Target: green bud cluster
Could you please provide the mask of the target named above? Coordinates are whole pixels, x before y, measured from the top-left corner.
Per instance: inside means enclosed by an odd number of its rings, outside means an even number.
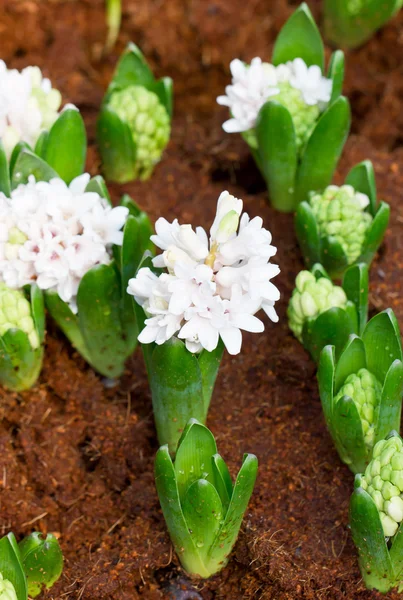
[[[281,92],[271,98],[285,107],[291,115],[295,129],[297,148],[299,152],[302,151],[313,130],[320,115],[320,108],[316,105],[311,106],[306,104],[300,91],[292,86],[287,82],[282,82],[277,85]]]
[[[385,537],[390,537],[394,535],[403,519],[403,443],[399,436],[393,436],[386,440],[379,441],[375,446],[373,452],[373,457],[360,481],[360,485],[372,498],[378,509]]]
[[[108,106],[117,113],[121,120],[129,125],[136,148],[135,166],[136,170],[135,176],[145,180],[151,173],[154,166],[160,159],[163,151],[168,143],[170,134],[170,119],[166,109],[161,103],[157,95],[141,86],[133,85],[122,90],[114,92],[110,98]]]
[[[17,595],[15,589],[13,585],[9,580],[5,579],[4,578],[1,572],[0,573],[0,600],[18,600]]]
[[[308,271],[303,270],[299,273],[296,279],[296,286],[292,294],[287,312],[289,320],[289,327],[297,338],[302,342],[302,332],[305,321],[309,318],[315,318],[332,307],[346,308],[347,298],[343,288],[332,283],[330,279],[323,277],[316,279],[314,275]]]
[[[351,185],[336,186],[332,185],[326,188],[323,194],[312,193],[309,201],[318,225],[320,237],[332,236],[339,242],[346,255],[349,264],[354,263],[361,255],[367,232],[372,222],[372,216],[364,210],[370,201],[366,195],[355,191]]]
[[[365,443],[370,447],[373,447],[375,437],[374,418],[376,413],[376,409],[381,399],[382,387],[378,380],[371,372],[362,367],[356,374],[349,374],[334,400],[335,405],[345,395],[350,397],[354,402],[357,408],[361,420]]]
[[[16,328],[21,330],[27,334],[32,348],[35,349],[39,347],[39,339],[32,316],[31,307],[29,302],[21,291],[8,288],[5,284],[0,283],[0,335],[4,335],[9,329]]]

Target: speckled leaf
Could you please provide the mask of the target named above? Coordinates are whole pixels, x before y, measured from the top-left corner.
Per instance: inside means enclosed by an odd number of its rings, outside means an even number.
[[[87,149],[87,139],[85,127],[83,119],[79,111],[75,109],[69,108],[61,112],[59,116],[51,128],[47,140],[44,154],[44,158],[49,165],[53,168],[64,181],[68,184],[75,178],[82,174],[84,169]]]
[[[232,480],[227,466],[223,458],[219,454],[215,454],[212,459],[212,463],[214,478],[215,486],[218,492],[221,499],[222,504],[224,513],[225,514],[227,510],[232,496],[233,490]]]
[[[27,577],[29,597],[36,598],[43,590],[51,588],[60,577],[63,569],[63,555],[58,542],[53,534],[49,534],[44,538],[40,532],[34,532],[22,540],[19,545],[23,567]]]
[[[333,236],[324,236],[321,240],[321,247],[324,266],[332,279],[339,279],[342,275],[348,265],[348,259],[339,241]]]
[[[20,391],[28,389],[34,385],[39,375],[42,366],[43,352],[42,346],[35,350],[32,349],[27,334],[19,329],[14,328],[8,330],[0,339],[0,380],[5,387],[15,391]]]

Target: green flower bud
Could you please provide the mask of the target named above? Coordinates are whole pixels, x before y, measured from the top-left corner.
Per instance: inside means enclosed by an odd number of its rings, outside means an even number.
[[[309,318],[313,318],[333,307],[338,307],[345,308],[347,303],[347,298],[344,290],[340,287],[334,285],[327,277],[322,277],[317,280],[313,274],[308,271],[301,271],[296,278],[296,286],[291,297],[287,312],[289,320],[289,327],[297,338],[302,342],[302,332],[305,321]]]
[[[373,374],[363,367],[355,374],[350,374],[346,379],[339,391],[334,400],[335,405],[345,395],[350,397],[354,402],[356,406],[362,422],[365,443],[371,448],[373,446],[375,435],[375,428],[374,417],[381,398],[382,386]],[[371,472],[372,477],[381,474],[380,468],[382,465],[376,461]]]
[[[1,572],[0,573],[0,600],[18,600],[17,595],[15,589],[13,585],[9,580],[5,579],[4,578]]]
[[[313,130],[320,115],[320,110],[317,105],[311,106],[306,104],[300,91],[292,86],[287,82],[278,83],[278,88],[280,89],[280,93],[272,97],[272,100],[277,102],[284,106],[290,112],[293,122],[295,130],[297,147],[298,151],[302,151]]]
[[[360,257],[368,229],[372,221],[372,216],[364,210],[369,203],[368,197],[364,194],[356,192],[352,186],[344,185],[340,187],[330,185],[322,194],[312,193],[309,201],[313,212],[316,219],[321,237],[333,236],[339,242],[347,257],[348,265],[353,263]]]
[[[9,329],[16,328],[22,330],[27,334],[33,350],[39,347],[39,339],[32,316],[31,307],[29,302],[21,291],[9,289],[6,285],[0,282],[0,336],[4,335]]]
[[[386,440],[382,440],[375,445],[371,462],[369,463],[361,480],[361,485],[373,499],[379,511],[384,534],[387,537],[394,536],[400,524],[403,520],[403,445],[401,440],[398,436],[394,436]]]
[[[122,121],[126,122],[130,128],[136,149],[135,166],[135,176],[144,179],[148,178],[154,166],[161,158],[162,153],[168,143],[170,134],[170,120],[166,109],[161,103],[157,95],[141,86],[133,85],[121,90],[114,92],[109,100],[108,107],[115,111]]]

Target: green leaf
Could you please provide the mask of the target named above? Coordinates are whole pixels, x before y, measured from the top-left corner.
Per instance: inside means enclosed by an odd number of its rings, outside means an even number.
[[[59,175],[67,184],[84,172],[87,146],[87,139],[85,127],[83,119],[79,111],[75,109],[67,109],[62,111],[57,119],[51,128],[47,139],[44,157],[46,161]]]
[[[155,422],[159,441],[163,444],[168,443],[171,453],[175,452],[178,441],[188,421],[191,417],[203,422],[205,414],[203,396],[202,379],[197,357],[188,351],[182,341],[176,338],[172,338],[160,346],[156,345],[149,360],[148,367],[149,379],[152,395]]]
[[[334,347],[330,345],[325,346],[320,354],[317,376],[320,398],[325,419],[327,426],[334,438],[334,434],[332,418],[333,410],[334,386],[335,364],[335,356]]]
[[[123,122],[117,114],[106,105],[102,107],[97,123],[97,140],[102,160],[104,174],[107,180],[123,183],[130,181],[135,178],[134,168],[136,156],[136,149],[131,131],[127,123]]]
[[[200,479],[193,482],[187,490],[182,503],[183,514],[187,525],[199,554],[202,561],[205,562],[212,544],[218,532],[223,516],[223,509],[220,498],[215,488],[211,483],[204,479]]]
[[[0,382],[6,387],[14,391],[20,391],[27,390],[35,384],[41,371],[43,355],[43,346],[33,350],[26,333],[19,329],[14,328],[8,330],[0,339]]]
[[[147,216],[145,212],[142,212],[140,208],[134,201],[129,194],[124,194],[121,199],[120,204],[120,206],[123,206],[129,209],[129,214],[132,216],[137,217],[141,215],[145,215]]]
[[[6,197],[11,198],[11,189],[10,182],[9,167],[7,158],[5,152],[1,139],[0,140],[0,190]]]
[[[335,375],[334,395],[337,395],[341,387],[344,385],[345,381],[349,375],[356,373],[361,369],[367,367],[365,348],[364,344],[361,338],[360,338],[355,335],[351,335],[346,346],[340,356],[336,366]]]
[[[199,479],[204,479],[214,485],[214,475],[212,463],[212,457],[217,453],[217,449],[213,434],[211,433],[209,429],[195,419],[191,419],[187,425],[179,441],[174,464],[179,495],[182,503],[189,487],[193,482]]]
[[[198,361],[201,373],[202,379],[204,406],[204,420],[206,420],[214,387],[224,350],[224,345],[221,339],[220,339],[216,348],[211,352],[204,350],[198,355]]]
[[[358,320],[358,333],[362,333],[366,324],[368,316],[368,297],[369,281],[368,268],[365,263],[359,263],[353,265],[347,269],[344,275],[342,286],[348,298],[355,306],[357,310]]]
[[[24,150],[32,151],[30,147],[27,143],[23,142],[19,142],[14,148],[11,155],[9,162],[9,169],[10,177],[11,177],[15,167],[16,162],[21,152]]]
[[[359,258],[369,264],[382,242],[389,222],[390,214],[390,207],[386,202],[381,202],[373,220],[367,232],[362,256]]]
[[[389,555],[391,560],[392,566],[393,571],[395,576],[395,582],[400,584],[399,593],[402,591],[401,587],[402,583],[403,571],[403,530],[401,523],[393,539],[392,545],[389,551]]]
[[[390,308],[372,317],[366,326],[362,335],[366,350],[368,370],[375,375],[380,382],[383,382],[392,363],[397,359],[401,361],[403,360],[400,336],[399,327],[394,314]]]
[[[345,183],[352,186],[357,191],[367,195],[370,201],[370,213],[374,216],[376,211],[377,195],[375,177],[372,161],[366,160],[356,165],[351,169],[346,178]]]
[[[154,77],[141,51],[135,44],[130,42],[119,61],[111,83],[111,88],[116,89],[123,89],[132,85],[141,85],[146,87],[154,82]]]
[[[172,120],[173,108],[173,80],[169,77],[166,77],[154,82],[150,85],[146,86],[148,90],[154,92],[158,97],[161,103],[166,109],[169,116]]]
[[[44,340],[45,334],[45,319],[44,302],[43,291],[35,284],[30,285],[30,300],[32,315],[39,338],[40,343],[42,344]]]
[[[27,584],[21,561],[19,549],[13,533],[9,533],[8,535],[0,539],[0,558],[1,572],[4,578],[10,581],[14,586],[18,600],[27,600],[28,596]]]
[[[305,1],[298,7],[285,24],[281,30],[276,40],[273,52],[272,62],[275,66],[298,58],[302,58],[308,66],[313,65],[318,65],[323,73],[324,67],[324,48],[321,36],[310,11]]]
[[[295,131],[291,115],[285,107],[275,101],[269,101],[263,105],[259,112],[255,129],[258,142],[258,150],[259,162],[268,185],[271,203],[277,210],[289,212],[295,209],[294,194],[295,181],[297,166],[297,152]]]
[[[321,259],[321,243],[316,219],[308,202],[303,201],[298,205],[295,220],[295,225],[296,233],[305,264],[310,268],[316,263],[320,263]]]
[[[359,562],[362,576],[368,589],[377,589],[382,592],[388,592],[393,580],[393,570],[391,560],[386,543],[378,511],[374,502],[367,492],[360,487],[353,492],[350,503],[350,525],[353,539],[359,554]]]
[[[227,466],[224,460],[219,454],[215,454],[212,458],[212,464],[215,486],[220,497],[222,503],[224,514],[226,513],[229,506],[233,491],[233,487],[231,477]]]
[[[354,473],[363,472],[367,465],[367,449],[365,445],[361,419],[354,401],[349,396],[345,395],[333,405],[333,416],[332,418],[334,430],[338,441],[338,450],[341,458],[349,467]]]
[[[35,532],[26,537],[20,542],[19,547],[24,570],[27,577],[29,596],[33,598],[37,596],[45,589],[50,589],[61,576],[63,569],[63,555],[58,542],[54,535],[48,534],[44,539],[41,533]]]
[[[339,279],[342,275],[348,265],[348,259],[339,241],[333,236],[324,236],[321,240],[321,248],[323,260],[322,261],[327,271],[332,279]]]
[[[396,359],[391,365],[386,376],[383,386],[381,400],[378,408],[378,412],[375,443],[380,440],[385,438],[390,431],[400,429],[401,412],[403,388],[403,365],[401,360]]]
[[[332,80],[333,84],[332,88],[332,92],[330,101],[330,105],[337,100],[340,96],[342,92],[343,83],[344,79],[345,65],[344,54],[341,50],[336,50],[332,55],[330,61],[328,73],[328,78]]]
[[[36,155],[43,159],[45,159],[46,153],[46,149],[47,141],[49,136],[49,132],[44,130],[40,133],[35,145],[34,152]]]
[[[113,265],[100,265],[94,267],[84,275],[80,283],[77,296],[78,314],[78,322],[90,359],[90,363],[99,373],[110,378],[118,377],[123,373],[125,362],[130,352],[126,338],[126,332],[121,323],[121,305],[122,301],[120,279]]]
[[[22,183],[26,184],[30,175],[34,175],[37,182],[38,181],[43,181],[47,182],[54,178],[58,178],[58,173],[43,160],[30,151],[25,149],[22,149],[17,158],[12,173],[11,183],[14,190],[18,185]]]
[[[321,116],[307,142],[298,172],[296,187],[296,203],[307,199],[309,192],[315,190],[322,190],[330,183],[349,132],[351,119],[351,114],[349,101],[341,95]]]
[[[112,201],[108,189],[104,180],[102,176],[98,175],[90,179],[86,187],[85,192],[94,192],[98,194],[102,198],[106,199],[112,207]]]
[[[252,454],[246,454],[241,468],[236,479],[230,504],[225,519],[218,532],[214,542],[210,549],[208,556],[208,567],[210,575],[222,569],[228,560],[229,555],[236,541],[245,511],[247,507],[254,488],[257,474],[258,462],[256,457]]]
[[[350,315],[345,309],[334,307],[321,314],[315,319],[309,319],[305,322],[302,335],[304,347],[308,349],[315,361],[318,362],[321,350],[327,345],[331,345],[335,346],[336,360],[347,343],[349,336],[353,333],[357,333],[357,324],[354,323]]]
[[[161,506],[174,547],[183,566],[187,572],[199,575],[203,577],[208,577],[209,573],[201,560],[190,534],[181,508],[174,467],[172,463],[167,445],[161,447],[157,453],[155,461],[155,482]]]
[[[324,267],[319,263],[315,263],[317,264],[314,264],[311,270],[311,273],[315,276],[316,280],[317,280],[324,277],[330,280],[330,278],[327,272]]]

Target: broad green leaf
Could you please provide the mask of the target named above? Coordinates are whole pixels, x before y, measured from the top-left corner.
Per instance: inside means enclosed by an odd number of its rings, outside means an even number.
[[[50,589],[60,577],[63,569],[63,555],[58,542],[54,535],[49,534],[44,538],[40,532],[34,532],[22,540],[19,545],[23,567],[27,577],[29,597],[34,598],[46,589]]]
[[[395,582],[400,584],[399,593],[402,591],[403,563],[403,530],[401,523],[393,539],[392,547],[389,549],[389,553],[395,578]]]
[[[328,73],[328,78],[332,80],[332,92],[330,102],[329,104],[331,104],[337,100],[340,96],[342,92],[343,83],[344,79],[345,65],[344,54],[341,50],[336,50],[332,55],[330,61]]]
[[[39,336],[40,343],[44,342],[45,332],[45,323],[44,300],[43,293],[41,289],[35,284],[30,286],[30,299],[33,321],[34,319],[35,327]]]
[[[372,161],[366,160],[356,165],[351,169],[346,178],[345,183],[352,186],[357,191],[367,195],[370,201],[370,212],[374,217],[376,210],[377,195],[375,177]]]
[[[9,168],[8,162],[2,142],[0,137],[0,190],[6,197],[11,198],[11,190]]]
[[[320,397],[323,411],[326,423],[329,430],[332,434],[333,437],[334,435],[332,419],[333,409],[334,386],[335,364],[335,358],[334,347],[330,345],[325,346],[320,354],[317,376]]]
[[[28,594],[26,579],[22,565],[20,554],[16,540],[13,533],[9,533],[8,535],[0,539],[0,558],[1,572],[4,578],[10,581],[14,586],[18,600],[27,600]]]
[[[257,475],[258,461],[256,457],[252,454],[244,455],[243,463],[236,479],[230,504],[224,521],[208,554],[208,561],[207,565],[211,575],[218,571],[224,566],[235,543],[237,538],[244,514],[246,510],[253,491]]]
[[[129,194],[124,194],[121,199],[120,204],[120,206],[123,206],[129,209],[129,214],[132,216],[137,217],[142,214],[147,215],[141,211],[140,207],[136,204]]]
[[[189,486],[182,502],[182,509],[185,520],[200,557],[203,562],[205,562],[212,544],[220,528],[220,525],[224,516],[222,504],[219,496],[215,488],[211,483],[204,479],[198,479]]]
[[[362,339],[355,335],[351,335],[345,347],[338,360],[335,371],[335,376],[334,395],[338,395],[337,394],[349,375],[356,373],[361,369],[367,367],[366,358],[365,347]]]
[[[25,142],[19,142],[14,148],[11,155],[9,162],[9,169],[10,177],[13,177],[12,176],[16,162],[21,152],[24,150],[32,151],[29,145]]]
[[[34,152],[36,155],[43,159],[45,159],[46,155],[46,149],[47,141],[49,136],[49,132],[44,130],[39,136],[35,145]]]
[[[304,347],[308,349],[315,361],[318,362],[321,350],[327,345],[331,345],[335,346],[336,360],[338,358],[348,340],[349,336],[353,333],[357,333],[356,328],[357,327],[346,310],[336,307],[334,307],[321,314],[315,319],[308,319],[304,326],[302,335]]]
[[[401,345],[399,327],[394,314],[390,308],[372,317],[366,326],[362,335],[366,350],[368,370],[374,374],[382,384],[392,363],[397,359],[401,361],[403,357]]]
[[[67,184],[84,172],[87,146],[87,139],[85,127],[83,119],[79,111],[75,109],[67,109],[61,112],[59,116],[50,129],[46,144],[44,157],[46,161],[59,175]]]
[[[159,441],[163,444],[168,443],[171,452],[174,453],[181,434],[189,420],[193,418],[203,422],[204,418],[204,408],[201,372],[196,356],[188,351],[184,343],[176,338],[172,338],[163,344],[155,346],[148,363],[149,379],[152,395],[155,422]],[[143,344],[143,348],[148,346]]]
[[[161,447],[157,453],[155,461],[155,482],[161,506],[170,535],[172,541],[179,558],[186,571],[199,575],[203,577],[208,577],[209,573],[201,560],[190,534],[182,511],[177,485],[175,472],[169,452],[168,445]]]
[[[186,428],[179,442],[177,450],[174,464],[179,494],[182,503],[189,486],[198,479],[204,479],[214,485],[214,476],[212,462],[212,458],[217,452],[217,448],[213,435],[208,428],[194,419],[193,418]]]
[[[358,263],[348,268],[344,275],[342,286],[348,298],[355,306],[357,310],[358,320],[358,334],[362,333],[366,324],[368,316],[368,297],[369,281],[368,268],[365,263]]]
[[[390,431],[400,429],[401,412],[403,388],[403,365],[401,360],[396,359],[391,365],[386,376],[383,386],[381,400],[378,409],[378,415],[377,422],[375,443],[380,440],[385,438]]]
[[[233,490],[232,480],[227,466],[224,460],[219,454],[215,454],[212,458],[212,464],[215,486],[220,496],[223,508],[224,514],[226,514],[232,496]]]
[[[14,190],[19,184],[24,183],[24,184],[28,183],[29,176],[34,174],[36,181],[49,181],[53,178],[58,178],[58,173],[43,160],[30,151],[25,149],[22,149],[17,158],[12,173],[11,183]]]
[[[35,384],[39,376],[41,370],[43,357],[43,347],[41,346],[35,350],[32,349],[27,334],[19,329],[14,328],[8,330],[0,339],[0,381],[6,387],[14,391],[20,391],[27,390]]]
[[[332,279],[339,279],[342,275],[348,265],[348,259],[339,241],[333,236],[324,236],[321,240],[321,255],[324,259],[322,261],[327,271]]]
[[[115,112],[107,106],[103,106],[97,123],[97,140],[102,159],[103,169],[106,179],[112,181],[123,183],[130,181],[134,178],[134,167],[136,155],[136,150],[132,134],[128,125],[120,119],[116,112]]]
[[[79,352],[88,363],[91,363],[91,359],[89,351],[86,345],[79,326],[77,315],[72,312],[68,304],[61,300],[56,291],[50,290],[45,292],[45,303],[50,315],[54,320],[69,340],[74,348]]]
[[[146,87],[154,82],[154,77],[141,51],[135,44],[130,42],[118,63],[111,84],[111,88],[116,89],[123,89],[132,85],[142,85]]]
[[[271,203],[278,211],[289,212],[295,208],[294,193],[297,164],[297,152],[295,131],[291,115],[285,107],[274,101],[269,101],[263,105],[259,112],[255,128],[258,144],[259,163],[268,185]]]
[[[121,305],[122,301],[120,279],[113,264],[95,266],[85,274],[80,283],[77,296],[78,314],[78,322],[90,359],[90,364],[101,374],[108,377],[118,377],[123,373],[125,362],[130,352],[127,342],[126,333],[121,322]]]
[[[85,191],[88,192],[94,192],[98,194],[102,198],[106,199],[112,207],[112,203],[111,198],[107,187],[105,181],[102,176],[98,175],[90,179],[87,185]]]
[[[365,445],[361,419],[354,401],[348,396],[345,395],[333,404],[333,414],[332,418],[334,430],[338,441],[338,450],[341,458],[349,467],[354,473],[363,472],[367,465],[367,449]]]
[[[373,220],[367,232],[363,252],[361,259],[368,263],[370,263],[372,259],[382,242],[389,222],[390,214],[390,207],[386,202],[381,202]]]
[[[316,219],[308,202],[303,201],[298,205],[295,220],[295,225],[296,233],[305,264],[310,268],[316,263],[320,263],[321,259],[321,243]]]
[[[353,540],[356,546],[359,556],[359,562],[362,576],[368,589],[376,588],[380,591],[385,592],[389,591],[390,585],[393,580],[393,570],[391,560],[386,543],[378,511],[374,502],[367,492],[360,487],[353,492],[350,503],[350,524]]]
[[[308,66],[313,65],[318,65],[323,73],[324,67],[324,48],[321,36],[310,11],[306,3],[304,1],[290,17],[281,30],[276,40],[273,52],[272,61],[275,66],[299,58],[303,59]]]
[[[296,186],[296,203],[307,199],[309,191],[322,190],[330,183],[349,133],[351,118],[350,106],[348,100],[341,95],[321,116],[307,142],[298,171]]]
[[[198,355],[198,361],[201,373],[202,379],[204,406],[205,420],[207,416],[213,391],[224,349],[224,345],[221,338],[216,348],[211,352],[204,350]]]
[[[153,92],[157,95],[160,100],[161,104],[165,107],[170,118],[172,119],[173,109],[173,80],[169,77],[165,77],[157,81],[154,81],[151,85],[147,85],[147,89]]]

